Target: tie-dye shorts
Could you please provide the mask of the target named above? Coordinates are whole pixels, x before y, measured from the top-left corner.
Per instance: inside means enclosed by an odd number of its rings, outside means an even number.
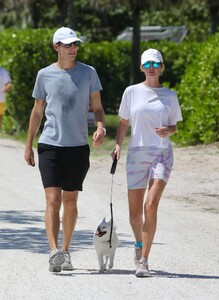
[[[172,147],[168,148],[146,147],[133,147],[128,149],[127,159],[126,164],[126,169],[128,189],[136,189],[147,188],[148,182],[152,179],[160,179],[167,183],[168,179],[169,179],[172,168],[173,162],[173,152]]]

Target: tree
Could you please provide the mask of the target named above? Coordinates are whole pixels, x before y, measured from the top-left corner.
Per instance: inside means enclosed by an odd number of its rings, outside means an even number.
[[[212,34],[216,33],[219,29],[219,4],[218,0],[206,0],[207,5],[209,10],[210,20],[210,33]]]

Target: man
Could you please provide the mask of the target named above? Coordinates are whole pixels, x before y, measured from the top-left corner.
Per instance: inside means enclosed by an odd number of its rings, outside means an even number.
[[[99,147],[103,142],[106,131],[104,127],[105,117],[101,102],[100,91],[102,88],[97,74],[94,68],[80,62],[76,61],[77,51],[81,41],[72,29],[65,27],[61,27],[55,32],[53,38],[53,46],[58,56],[57,62],[52,64],[38,72],[32,96],[36,99],[31,113],[26,147],[25,152],[25,159],[28,165],[35,166],[34,154],[32,147],[34,139],[39,129],[44,113],[46,118],[43,130],[38,142],[39,167],[45,192],[46,200],[45,223],[51,253],[49,259],[49,271],[56,272],[73,269],[69,252],[70,243],[73,235],[77,218],[77,201],[79,191],[82,191],[82,185],[89,167],[89,159],[90,151],[87,138],[88,132],[87,118],[90,102],[94,112],[97,128],[93,135],[93,147]],[[60,220],[59,216],[61,204],[63,205],[62,227],[63,231],[62,250],[58,250],[58,237],[60,225]]]
[[[0,127],[1,129],[3,114],[4,114],[5,102],[5,95],[12,87],[12,81],[10,76],[8,72],[5,68],[0,67]]]

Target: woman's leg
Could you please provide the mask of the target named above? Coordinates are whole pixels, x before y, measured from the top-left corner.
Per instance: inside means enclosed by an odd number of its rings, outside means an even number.
[[[129,213],[129,219],[131,227],[135,237],[136,242],[140,242],[142,239],[143,219],[142,220],[143,210],[143,205],[144,199],[145,189],[131,189],[129,190],[128,191]]]
[[[157,216],[158,206],[163,192],[166,185],[166,184],[163,180],[157,179],[152,179],[149,183],[149,188],[144,207],[145,220],[144,221],[142,235],[142,240],[143,244],[142,249],[142,257],[146,258],[147,259],[149,255],[153,240],[155,235],[157,222]]]

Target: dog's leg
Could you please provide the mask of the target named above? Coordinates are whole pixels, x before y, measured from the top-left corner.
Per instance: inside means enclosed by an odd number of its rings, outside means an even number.
[[[98,256],[99,268],[100,269],[99,272],[102,273],[104,272],[104,264],[103,255],[99,253],[98,252]]]
[[[108,256],[105,256],[105,259],[104,270],[107,270],[107,268]]]
[[[111,254],[110,256],[109,269],[112,269],[113,268],[114,260],[115,253]]]

